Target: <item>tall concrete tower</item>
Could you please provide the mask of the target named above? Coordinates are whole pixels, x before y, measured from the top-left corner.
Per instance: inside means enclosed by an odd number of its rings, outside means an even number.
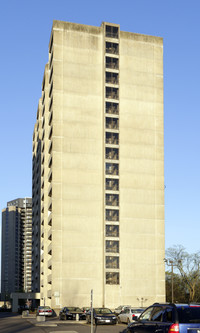
[[[90,293],[92,288],[94,295],[94,305],[114,307],[120,304],[130,304],[134,306],[147,305],[153,302],[165,300],[164,239],[164,171],[163,116],[163,38],[121,31],[119,25],[104,22],[100,27],[90,26],[58,21],[54,20],[49,45],[49,60],[45,68],[42,86],[42,95],[38,105],[37,116],[33,137],[33,247],[32,290],[41,292],[41,300],[54,308],[70,305],[88,306],[90,302]]]

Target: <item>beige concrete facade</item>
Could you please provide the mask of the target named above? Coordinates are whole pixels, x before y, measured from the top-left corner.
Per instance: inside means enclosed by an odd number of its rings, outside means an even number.
[[[66,305],[89,306],[91,289],[93,289],[95,306],[107,306],[113,308],[121,304],[130,304],[134,306],[147,305],[153,302],[165,300],[164,241],[164,175],[163,112],[163,43],[162,38],[120,31],[120,26],[116,24],[104,23],[100,27],[96,27],[58,21],[54,21],[49,46],[49,61],[45,68],[41,98],[38,105],[37,120],[34,130],[33,143],[33,260],[32,290],[41,294],[41,304],[45,303],[56,309]]]

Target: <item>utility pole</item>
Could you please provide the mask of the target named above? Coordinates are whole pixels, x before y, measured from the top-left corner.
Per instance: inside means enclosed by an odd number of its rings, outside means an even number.
[[[175,261],[164,258],[164,262],[169,266],[171,267],[171,302],[174,303],[174,273],[173,269],[174,265],[174,262]]]

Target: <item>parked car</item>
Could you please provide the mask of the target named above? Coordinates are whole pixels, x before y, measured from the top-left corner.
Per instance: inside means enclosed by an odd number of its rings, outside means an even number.
[[[86,316],[84,312],[78,307],[63,307],[60,312],[59,315],[59,319],[62,320],[62,319],[67,320],[74,320],[78,317],[79,320],[85,320],[86,318]]]
[[[52,316],[53,312],[51,308],[48,306],[39,306],[37,309],[37,315],[40,316]]]
[[[130,305],[122,305],[118,306],[116,309],[115,307],[114,313],[118,315],[119,314],[126,308],[130,308],[132,306]]]
[[[92,308],[88,307],[82,307],[81,310],[85,313],[87,312]]]
[[[93,311],[93,321],[95,325],[102,324],[116,324],[117,322],[117,317],[110,309],[106,308],[94,308]],[[91,323],[91,310],[86,313],[86,321],[87,323]]]
[[[137,321],[130,323],[125,330],[120,333],[134,333],[138,332],[143,333],[150,332],[148,333],[153,333],[157,332],[162,333],[185,333],[189,332],[194,333],[198,333],[200,330],[200,305],[190,304],[164,304],[156,303],[146,309],[140,316]]]
[[[144,310],[145,309],[137,308],[125,308],[118,316],[118,323],[126,323],[128,324],[133,321],[137,319]]]

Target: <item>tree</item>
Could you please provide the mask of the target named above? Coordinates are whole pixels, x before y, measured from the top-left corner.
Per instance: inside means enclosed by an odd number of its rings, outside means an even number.
[[[167,249],[166,252],[166,259],[176,268],[177,268],[181,276],[185,291],[185,293],[189,295],[189,297],[188,301],[191,302],[197,301],[197,285],[199,288],[200,280],[200,252],[195,253],[193,254],[189,254],[186,252],[184,247],[180,245],[175,246]]]

